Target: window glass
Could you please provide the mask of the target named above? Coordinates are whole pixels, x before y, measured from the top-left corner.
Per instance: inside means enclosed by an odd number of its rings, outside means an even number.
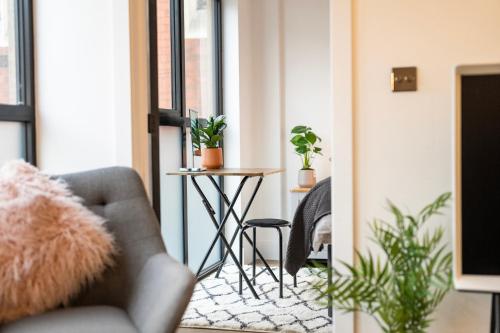
[[[171,51],[170,6],[170,0],[157,0],[157,42],[158,64],[158,77],[159,109],[172,109],[172,92],[171,85],[172,87],[171,68]]]
[[[0,0],[0,104],[18,104],[17,88],[17,70],[16,61],[17,57],[16,50],[16,27],[15,14],[15,0]]]
[[[169,254],[180,262],[184,261],[183,250],[183,200],[182,177],[162,175],[160,184],[161,196],[161,232]],[[170,171],[179,169],[182,165],[182,129],[177,127],[163,126],[159,129],[160,141],[160,170]]]
[[[9,160],[23,158],[25,150],[24,125],[18,122],[6,122],[0,121],[0,167]]]
[[[214,76],[214,45],[213,6],[213,1],[209,0],[184,0],[184,21],[185,29],[184,34],[185,38],[184,42],[185,54],[185,74],[186,110],[192,109],[198,111],[200,118],[206,118],[211,115],[215,115],[214,102],[215,81]]]

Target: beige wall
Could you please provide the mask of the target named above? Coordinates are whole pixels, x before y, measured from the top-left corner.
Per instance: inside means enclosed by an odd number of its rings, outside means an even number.
[[[384,207],[385,198],[389,198],[413,211],[418,209],[441,193],[451,189],[451,126],[452,104],[452,72],[455,65],[460,64],[500,62],[500,0],[421,0],[415,1],[375,0],[353,0],[352,5],[354,145],[354,184],[355,243],[358,248],[365,249],[368,245],[368,221],[375,217],[388,217]],[[487,332],[489,324],[489,297],[485,295],[457,293],[453,292],[447,297],[437,313],[431,332],[447,333]],[[392,66],[418,66],[419,88],[417,92],[395,94],[390,91],[389,74]],[[364,316],[356,316],[356,332],[377,332],[374,320]],[[436,220],[447,227],[447,241],[451,236],[451,214],[448,210],[446,216]]]

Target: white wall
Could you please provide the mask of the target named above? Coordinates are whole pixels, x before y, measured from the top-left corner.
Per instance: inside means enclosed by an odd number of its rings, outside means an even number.
[[[390,0],[353,0],[353,45],[354,141],[355,221],[356,245],[360,250],[369,247],[369,234],[368,221],[375,217],[389,217],[384,207],[385,198],[389,198],[414,212],[443,192],[451,190],[451,165],[452,70],[455,65],[471,63],[492,63],[500,61],[500,2],[496,0],[461,1],[447,0],[394,1]],[[490,298],[486,295],[451,292],[435,315],[436,321],[429,332],[449,333],[488,332]],[[418,66],[418,92],[404,93],[391,93],[390,88],[390,69],[394,66]],[[357,316],[357,332],[378,332],[375,322],[366,316]],[[446,226],[446,240],[450,241],[451,226],[450,211],[435,221]]]
[[[288,206],[289,190],[297,185],[297,171],[300,167],[300,160],[293,152],[293,148],[289,142],[289,131],[294,125],[303,124],[312,126],[324,140],[323,147],[327,153],[314,162],[320,179],[329,175],[330,125],[329,53],[328,0],[314,0],[314,6],[307,0],[240,0],[236,3],[231,0],[224,0],[225,56],[225,111],[228,117],[229,128],[226,134],[225,161],[226,167],[255,167],[286,168],[286,174],[268,176],[264,181],[248,217],[265,217],[288,218]],[[266,257],[278,259],[277,233],[271,230],[259,230],[258,245]],[[249,185],[243,195],[243,202],[247,201],[253,188]],[[227,26],[229,13],[233,13],[232,25]],[[237,23],[234,23],[235,12],[238,16]]]
[[[224,112],[231,125],[225,130],[224,155],[224,161],[226,165],[236,167],[241,167],[241,132],[244,127],[240,118],[240,83],[240,70],[243,70],[240,65],[240,50],[243,46],[240,45],[240,19],[239,14],[244,5],[238,0],[224,0],[222,9],[223,13],[223,57],[224,61],[223,82],[224,99],[223,104],[225,108]],[[226,193],[234,193],[238,187],[239,179],[232,177],[227,177],[224,184]],[[236,226],[231,217],[231,222],[227,224],[226,234],[231,235],[235,232]],[[238,215],[241,215],[241,199],[235,204],[234,208]],[[234,250],[239,251],[239,246],[234,246]]]
[[[285,115],[285,129],[286,141],[283,147],[286,153],[287,185],[288,190],[297,186],[297,171],[302,167],[300,159],[293,151],[292,145],[288,142],[291,129],[297,125],[309,125],[323,140],[320,145],[324,149],[323,156],[319,156],[314,160],[313,165],[317,173],[317,179],[320,180],[330,176],[331,166],[330,160],[332,151],[331,146],[332,131],[331,123],[330,54],[329,25],[329,0],[316,0],[312,1],[298,0],[285,0],[283,4],[284,16],[284,26],[283,30],[284,40],[284,49]]]
[[[246,0],[248,6],[244,14],[246,16],[240,37],[245,41],[246,52],[240,53],[246,68],[246,77],[241,76],[240,80],[243,84],[240,96],[243,96],[243,107],[240,111],[245,130],[243,134],[242,166],[277,168],[285,167],[281,158],[282,146],[281,130],[283,122],[281,111],[282,106],[281,93],[281,58],[280,1],[258,0]],[[259,193],[249,213],[249,218],[275,217],[281,217],[285,198],[281,195],[284,184],[282,175],[272,175],[264,179]],[[272,230],[259,230],[257,235],[258,239],[258,246],[264,256],[277,258],[277,233]],[[246,191],[245,200],[252,194],[250,185]]]
[[[223,0],[223,30],[224,55],[224,106],[229,126],[225,133],[225,167],[283,167],[280,155],[281,137],[280,93],[280,62],[279,29],[277,18],[279,1],[249,0]],[[270,216],[281,217],[281,196],[276,201],[276,188],[280,194],[282,186],[282,177],[274,175],[266,178],[256,199],[247,217]],[[241,214],[250,198],[257,179],[250,179],[235,208]],[[225,184],[226,190],[232,197],[240,180],[229,176]],[[265,240],[265,235],[260,234],[261,241]],[[265,252],[262,246],[258,247]],[[231,235],[233,230],[228,230]]]
[[[131,165],[130,82],[130,58],[128,16],[128,1],[110,0],[45,0],[35,1],[34,16],[35,44],[35,70],[37,105],[37,137],[39,164],[43,170],[53,173],[63,173],[114,165]]]

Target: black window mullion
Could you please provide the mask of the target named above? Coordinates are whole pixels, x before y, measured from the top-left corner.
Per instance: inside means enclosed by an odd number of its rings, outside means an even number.
[[[185,94],[185,60],[184,37],[184,0],[172,0],[171,3],[174,4],[174,18],[172,27],[174,32],[172,38],[173,44],[172,52],[173,78],[173,108],[178,112],[179,118],[176,118],[181,128],[182,160],[182,166],[187,167],[186,129],[184,118],[184,112],[186,99]],[[187,198],[188,188],[187,177],[182,177],[183,214],[183,262],[187,265],[189,260],[188,239],[188,207]]]
[[[33,23],[32,0],[21,0],[23,9],[21,15],[20,29],[22,32],[22,61],[23,65],[21,71],[21,91],[22,100],[30,111],[32,116],[32,120],[26,123],[25,129],[26,145],[26,156],[27,160],[36,165],[36,137],[35,112],[34,69],[34,52]]]
[[[224,114],[223,103],[223,59],[222,28],[222,5],[221,0],[214,0],[213,16],[214,26],[214,50],[215,54],[214,59],[214,65],[215,73],[214,77],[215,97],[215,105],[216,115],[220,115]],[[219,203],[220,218],[219,223],[222,223],[222,219],[225,214],[225,202],[221,199]],[[224,178],[219,176],[219,181],[221,189],[224,190]],[[225,250],[222,241],[219,245],[221,256],[223,255]],[[225,146],[222,139],[221,147]]]
[[[183,8],[184,0],[171,0],[171,12],[175,13],[171,19],[171,41],[172,85],[172,109],[179,111],[182,118],[184,115],[185,95],[184,90],[185,75],[184,42],[184,10]]]
[[[33,23],[32,0],[18,0],[14,2],[16,51],[16,77],[16,93],[18,100],[16,104],[10,105],[0,104],[0,121],[20,122],[24,123],[25,137],[25,160],[36,165],[36,128],[35,124],[34,67],[33,36]]]
[[[33,17],[32,0],[24,0],[23,6],[24,6],[23,14],[24,48],[24,74],[23,76],[24,80],[23,85],[24,89],[24,98],[25,104],[34,108],[35,102],[34,79],[34,48],[33,25]]]
[[[16,78],[17,76],[16,85],[16,93],[18,100],[17,102],[20,104],[25,104],[24,87],[23,89],[25,78],[24,71],[25,63],[23,55],[24,53],[24,31],[23,26],[24,16],[23,18],[24,4],[20,1],[14,1],[15,22],[16,50],[16,55],[18,56],[16,70]]]
[[[219,115],[224,114],[223,105],[223,56],[222,49],[223,51],[222,36],[222,4],[221,0],[214,0],[214,11],[213,15],[214,25],[214,44],[215,58],[214,56],[215,79],[214,86],[216,87],[215,91],[216,93],[215,100],[216,114]]]

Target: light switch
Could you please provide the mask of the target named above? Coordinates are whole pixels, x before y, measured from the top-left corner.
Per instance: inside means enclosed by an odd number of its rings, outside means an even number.
[[[393,92],[410,91],[417,91],[417,67],[400,67],[398,68],[392,68],[391,77],[391,88]]]

